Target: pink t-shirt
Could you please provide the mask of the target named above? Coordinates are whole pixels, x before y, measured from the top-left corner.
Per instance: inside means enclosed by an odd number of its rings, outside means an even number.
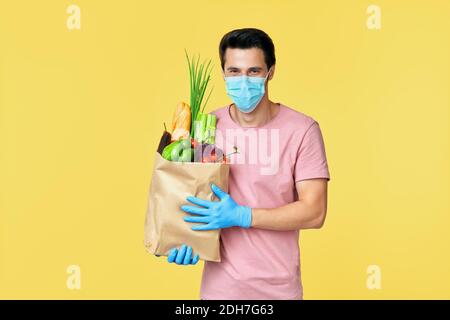
[[[323,139],[318,123],[312,118],[280,103],[280,109],[276,116],[262,127],[243,128],[231,118],[228,105],[213,112],[217,117],[216,145],[224,150],[226,154],[232,153],[235,145],[239,153],[230,156],[229,193],[237,203],[254,208],[275,208],[298,200],[295,184],[296,181],[314,178],[326,178],[330,180]],[[221,262],[206,262],[204,267],[200,295],[202,299],[302,299],[303,295],[300,272],[299,231],[275,231],[252,228],[233,227],[221,229]]]

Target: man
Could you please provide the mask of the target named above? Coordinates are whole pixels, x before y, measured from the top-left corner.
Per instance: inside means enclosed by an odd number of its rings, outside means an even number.
[[[201,299],[303,299],[300,271],[299,250],[299,230],[322,228],[327,210],[327,184],[330,179],[323,140],[318,121],[281,103],[273,103],[268,96],[268,81],[273,79],[276,59],[273,42],[265,32],[251,28],[232,30],[222,38],[219,49],[226,90],[233,103],[215,111],[217,122],[216,143],[226,154],[235,147],[239,152],[230,155],[229,195],[212,183],[211,189],[220,200],[212,202],[190,196],[186,199],[193,204],[184,205],[180,208],[189,214],[184,218],[186,222],[193,223],[192,229],[201,231],[221,228],[221,263],[205,262],[201,288]],[[193,253],[191,247],[185,245],[172,249],[167,260],[179,264],[196,264],[199,256]]]

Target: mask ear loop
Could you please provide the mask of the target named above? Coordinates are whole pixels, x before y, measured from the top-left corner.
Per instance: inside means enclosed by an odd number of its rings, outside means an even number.
[[[226,81],[226,77],[224,72],[222,69],[222,72],[223,80]],[[231,103],[229,106],[228,111],[230,114],[230,110],[231,106],[235,103]]]

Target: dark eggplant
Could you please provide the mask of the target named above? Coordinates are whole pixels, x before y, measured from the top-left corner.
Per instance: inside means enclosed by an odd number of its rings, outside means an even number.
[[[171,135],[169,132],[165,131],[164,131],[162,136],[160,140],[160,142],[157,151],[158,153],[162,154],[163,151],[165,147],[171,143]]]

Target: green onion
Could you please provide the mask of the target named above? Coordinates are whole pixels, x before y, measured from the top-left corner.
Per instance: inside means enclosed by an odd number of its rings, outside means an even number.
[[[213,66],[210,59],[207,64],[204,62],[200,63],[200,56],[190,58],[185,48],[185,52],[189,68],[190,90],[190,97],[191,119],[191,136],[195,136],[195,123],[199,116],[200,112],[200,108],[202,104],[203,98],[209,82],[211,79],[211,74]],[[213,90],[213,87],[209,93],[201,111],[202,113],[206,105]]]

